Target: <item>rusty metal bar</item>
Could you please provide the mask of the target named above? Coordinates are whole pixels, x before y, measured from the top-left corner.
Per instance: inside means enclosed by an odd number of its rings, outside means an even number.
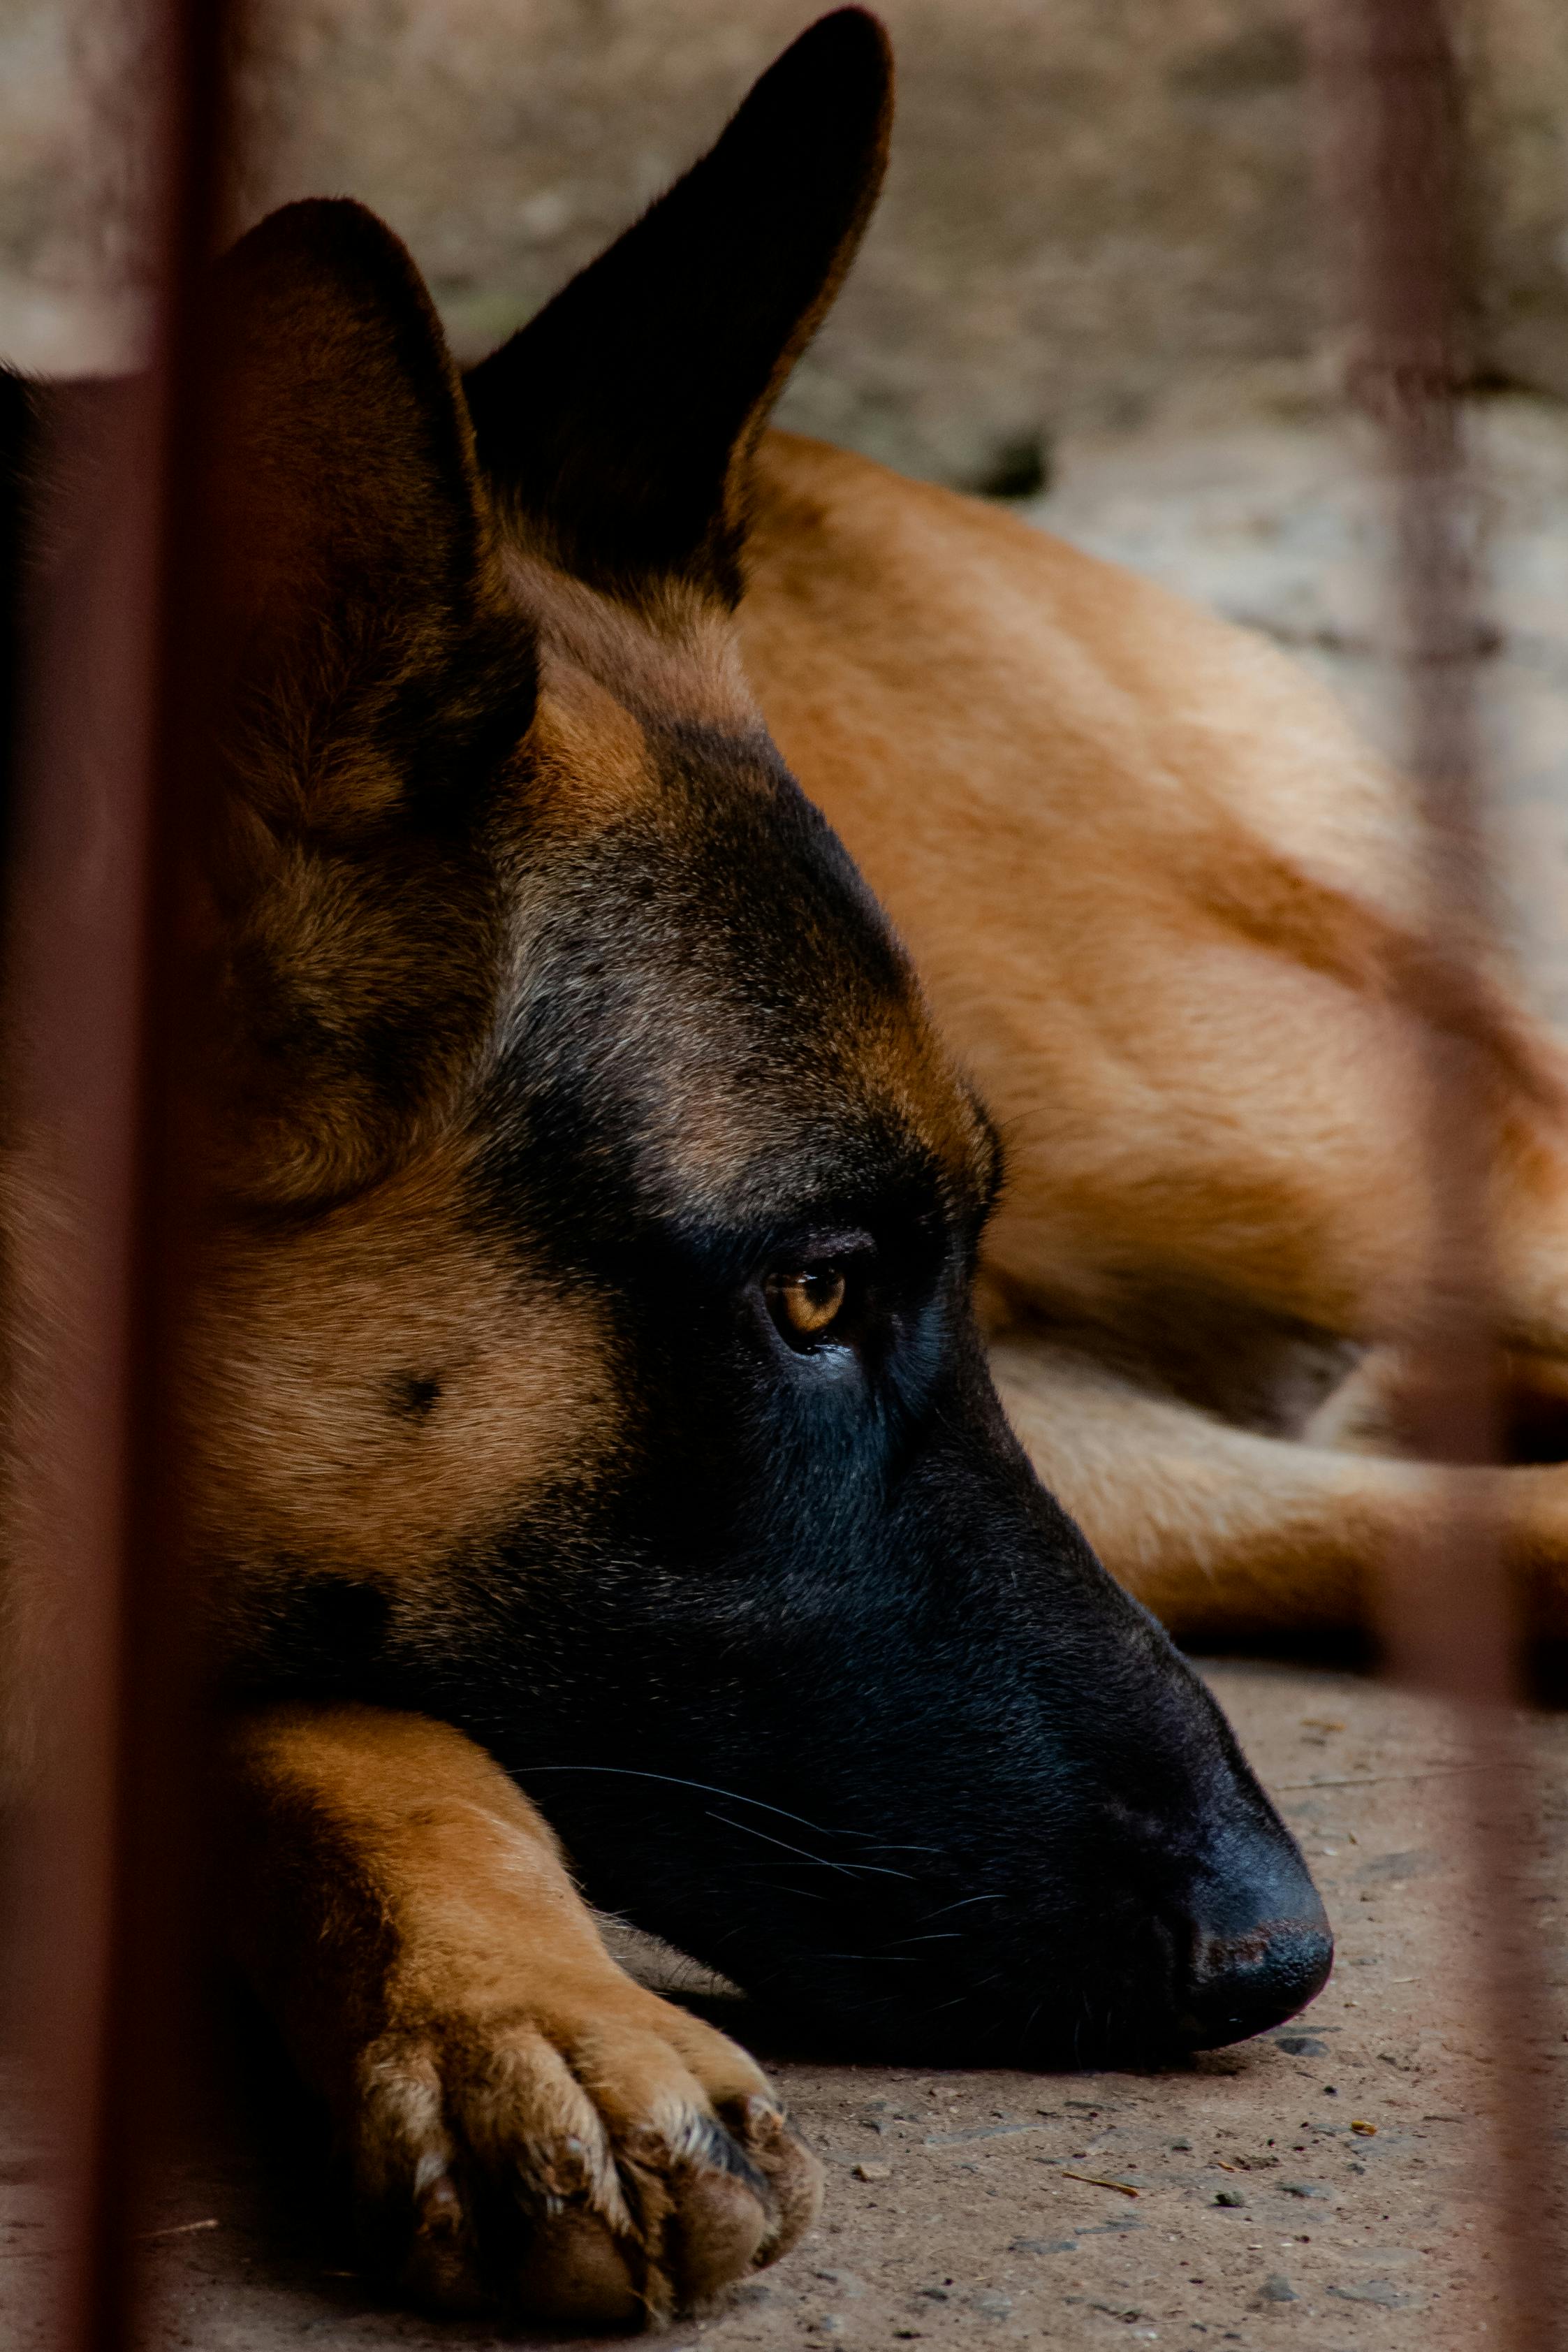
[[[1330,188],[1343,245],[1352,339],[1350,391],[1374,425],[1390,536],[1386,586],[1401,682],[1403,754],[1424,817],[1426,923],[1418,1072],[1431,1195],[1424,1295],[1409,1336],[1412,1374],[1403,1416],[1410,1452],[1446,1469],[1443,1497],[1417,1552],[1386,1562],[1380,1605],[1390,1670],[1447,1697],[1472,1754],[1513,1765],[1506,1833],[1487,1812],[1486,1774],[1471,1776],[1468,1824],[1471,1884],[1489,1927],[1484,2023],[1496,2063],[1494,2216],[1507,2262],[1508,2345],[1548,2347],[1564,2341],[1542,2170],[1552,2163],[1535,2127],[1529,2053],[1546,2038],[1550,2000],[1520,1899],[1531,1783],[1518,1710],[1526,1629],[1505,1554],[1499,1489],[1483,1466],[1500,1461],[1500,1311],[1488,1215],[1498,1117],[1488,1064],[1483,973],[1497,923],[1487,839],[1479,668],[1487,643],[1479,612],[1479,501],[1462,404],[1469,380],[1466,189],[1462,100],[1444,0],[1328,0],[1315,16]]]
[[[56,1357],[45,1373],[48,1570],[68,1606],[59,1801],[43,1818],[49,1918],[39,2035],[57,2146],[65,2249],[57,2340],[89,2352],[120,2352],[138,2337],[133,2236],[157,2135],[179,2103],[190,2005],[184,1925],[197,1827],[198,1745],[194,1612],[182,1540],[175,1376],[191,1191],[179,1105],[188,919],[184,887],[201,777],[211,464],[203,284],[225,215],[230,121],[226,78],[235,13],[229,0],[149,0],[148,149],[156,285],[151,366],[133,385],[62,398],[54,439],[55,506],[45,517],[11,971],[27,1058],[21,1103],[61,1207],[49,1279]]]

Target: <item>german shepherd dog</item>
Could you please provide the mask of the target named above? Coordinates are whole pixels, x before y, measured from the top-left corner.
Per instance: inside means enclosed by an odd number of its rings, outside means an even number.
[[[881,29],[854,7],[822,19],[763,78],[712,152],[464,385],[406,252],[351,202],[291,205],[246,236],[217,273],[230,383],[236,664],[217,751],[196,1357],[196,1519],[226,1706],[227,1938],[339,2131],[371,2242],[411,2296],[599,2323],[656,2320],[783,2252],[816,2211],[820,2171],[748,2056],[612,1964],[586,1903],[623,1915],[862,2053],[1039,2066],[1124,2063],[1228,2042],[1284,2020],[1322,1985],[1333,1946],[1301,1856],[1156,1616],[1206,1633],[1353,1622],[1375,1550],[1429,1507],[1419,1467],[1367,1451],[1378,1357],[1413,1283],[1422,1222],[1410,1114],[1382,1074],[1412,999],[1411,814],[1311,686],[1263,646],[990,509],[764,427],[776,393],[844,273],[877,190],[891,74]],[[1547,1210],[1563,1187],[1562,1095],[1545,1047],[1500,992],[1490,1023],[1513,1340],[1546,1368],[1565,1318]],[[47,1549],[16,1546],[7,1589],[13,1663],[47,1616]],[[1521,1559],[1552,1559],[1557,1479],[1521,1469]],[[22,1694],[47,1682],[24,1662],[6,1714],[20,1772]],[[18,435],[40,401],[10,383]]]

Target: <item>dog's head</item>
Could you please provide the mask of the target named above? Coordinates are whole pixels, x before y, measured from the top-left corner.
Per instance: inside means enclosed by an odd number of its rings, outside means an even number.
[[[559,1825],[591,1896],[872,2047],[1081,2060],[1227,2041],[1282,2018],[1318,1988],[1330,1947],[1305,1868],[1201,1685],[1039,1485],[997,1405],[967,1298],[978,1239],[1000,1177],[995,1136],[926,1019],[915,974],[862,879],[770,745],[735,655],[749,451],[782,374],[835,287],[872,202],[886,134],[888,66],[873,20],[853,9],[824,20],[765,78],[713,153],[462,390],[412,264],[388,231],[352,205],[307,204],[272,216],[224,265],[226,782],[211,848],[205,1079],[215,1194],[199,1327],[200,1513],[236,1680],[251,1689],[352,1696],[444,1715],[485,1740]]]

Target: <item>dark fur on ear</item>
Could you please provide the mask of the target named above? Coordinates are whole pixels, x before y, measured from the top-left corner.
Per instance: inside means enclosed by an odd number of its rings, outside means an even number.
[[[350,200],[309,200],[279,209],[242,239],[219,266],[215,286],[217,384],[225,456],[216,480],[227,656],[239,682],[270,695],[277,680],[306,677],[319,703],[324,668],[365,718],[376,708],[379,735],[413,751],[433,729],[438,762],[450,765],[454,730],[466,741],[483,706],[497,740],[516,740],[531,709],[533,669],[497,582],[491,519],[460,384],[427,292],[407,249],[374,215]],[[476,659],[495,671],[490,695],[475,693]],[[450,669],[462,648],[461,681]]]
[[[408,254],[385,226],[355,203],[323,201],[292,205],[262,222],[219,265],[214,289],[217,559],[216,754],[227,785],[215,795],[205,867],[214,913],[213,1095],[227,1182],[263,1199],[317,1199],[365,1181],[447,1115],[487,1031],[502,922],[492,827],[501,781],[534,712],[536,645],[506,593],[462,392],[428,296]]]
[[[632,596],[650,577],[682,577],[732,604],[738,600],[748,457],[787,374],[830,305],[857,247],[882,182],[892,112],[892,58],[881,25],[862,9],[849,6],[818,21],[760,79],[714,148],[625,235],[466,379],[481,460],[499,493],[541,537],[547,551],[581,577]]]

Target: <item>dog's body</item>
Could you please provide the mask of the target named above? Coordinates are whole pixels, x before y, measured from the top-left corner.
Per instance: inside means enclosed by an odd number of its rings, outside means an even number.
[[[1416,1539],[1434,1486],[1396,1443],[1396,1343],[1418,1319],[1429,1228],[1420,1086],[1430,1058],[1421,1028],[1454,999],[1426,943],[1420,822],[1407,787],[1364,749],[1326,692],[1265,642],[978,502],[902,480],[849,455],[775,434],[763,450],[742,634],[746,665],[777,741],[874,885],[911,950],[938,1022],[1002,1128],[1009,1184],[982,1250],[982,1303],[1000,1386],[1040,1471],[1119,1577],[1186,1636],[1223,1640],[1366,1625],[1381,1564]],[[1555,1466],[1568,1352],[1568,1096],[1562,1052],[1497,974],[1457,1018],[1480,1048],[1497,1129],[1492,1214],[1520,1453],[1496,1493],[1539,1631],[1568,1630],[1568,1472]]]
[[[206,866],[215,950],[197,1087],[206,1192],[192,1365],[192,1510],[229,1699],[230,1940],[340,2129],[383,2261],[444,2306],[503,2294],[569,2316],[658,2315],[784,2250],[814,2208],[815,2171],[745,2054],[613,1968],[560,1860],[557,1832],[589,1894],[870,2047],[1055,2062],[1232,2040],[1310,1999],[1331,1949],[1305,1870],[1201,1687],[1031,1475],[997,1406],[967,1298],[977,1255],[994,1358],[1033,1457],[1127,1582],[1186,1628],[1353,1622],[1377,1542],[1427,1506],[1419,1469],[1322,1444],[1325,1393],[1397,1323],[1420,1277],[1414,1107],[1396,1079],[1416,990],[1409,812],[1307,684],[1255,642],[979,507],[760,428],[783,373],[838,281],[873,194],[887,105],[883,44],[857,10],[826,20],[767,77],[713,155],[459,393],[422,288],[393,239],[352,205],[290,207],[224,265],[235,677]],[[1550,1055],[1500,993],[1487,1032],[1498,1072],[1512,1339],[1551,1357],[1561,1115]],[[1551,1570],[1554,1473],[1525,1470],[1529,1559]],[[10,1602],[49,1588],[47,1529],[14,1545]],[[838,841],[789,777],[776,743],[885,898],[931,999]],[[998,1210],[994,1137],[944,1037],[999,1112],[1009,1167]]]

